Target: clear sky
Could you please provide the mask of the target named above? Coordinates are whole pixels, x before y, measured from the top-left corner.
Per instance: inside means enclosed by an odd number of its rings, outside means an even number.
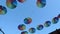
[[[6,34],[20,34],[21,32],[22,31],[18,30],[17,26],[20,24],[24,24],[24,22],[23,23],[24,18],[29,17],[33,18],[32,19],[32,23],[28,25],[25,24],[27,27],[28,28],[24,31],[29,31],[27,30],[31,27],[37,28],[35,27],[39,24],[44,24],[45,21],[50,20],[51,22],[52,18],[53,18],[59,14],[60,12],[60,7],[59,3],[60,5],[60,0],[46,0],[46,6],[43,8],[41,8],[37,7],[36,2],[38,0],[25,0],[27,1],[23,3],[19,3],[17,0],[17,4],[18,3],[16,8],[15,9],[11,9],[6,6],[6,0],[0,0],[0,5],[1,5],[7,8],[7,14],[5,15],[0,15],[0,28],[2,28],[2,29],[5,33]],[[36,30],[37,31],[33,34],[47,34],[55,30],[60,28],[60,19],[59,22],[56,24],[51,24],[51,26],[47,28],[48,27],[44,27],[43,30],[40,31]],[[30,34],[30,33],[29,32],[29,34]]]

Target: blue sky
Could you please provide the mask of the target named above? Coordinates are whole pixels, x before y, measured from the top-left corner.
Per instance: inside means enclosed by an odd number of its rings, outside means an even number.
[[[6,0],[0,0],[0,5],[1,5],[7,8],[7,14],[5,15],[0,15],[0,28],[2,28],[2,29],[5,33],[6,34],[20,34],[22,32],[18,30],[17,26],[20,24],[24,24],[24,23],[23,20],[23,19],[27,17],[31,17],[33,21],[32,22],[31,24],[27,25],[25,24],[27,27],[28,28],[24,31],[29,31],[27,30],[31,27],[37,28],[35,27],[40,24],[44,24],[45,21],[50,20],[51,22],[52,18],[53,18],[59,14],[60,12],[60,7],[59,3],[60,5],[60,0],[46,0],[46,6],[43,8],[41,8],[37,7],[36,2],[38,0],[25,0],[27,1],[23,3],[19,3],[17,0],[17,4],[18,3],[16,8],[15,9],[11,9],[6,6]],[[40,31],[36,30],[37,31],[33,34],[47,34],[55,30],[60,28],[60,19],[59,22],[56,24],[51,24],[51,26],[47,28],[45,27],[44,26],[43,30]],[[30,34],[30,33],[29,32],[29,34]]]

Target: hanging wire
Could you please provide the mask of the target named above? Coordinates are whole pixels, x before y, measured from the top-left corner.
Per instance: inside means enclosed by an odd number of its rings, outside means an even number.
[[[0,27],[0,32],[3,32],[1,33],[5,34],[2,30]]]

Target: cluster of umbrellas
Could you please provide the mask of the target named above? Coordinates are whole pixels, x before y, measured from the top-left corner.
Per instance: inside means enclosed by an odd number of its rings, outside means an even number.
[[[28,17],[24,19],[24,24],[20,24],[19,23],[18,28],[21,32],[22,30],[21,34],[28,34],[28,32],[33,33],[37,32],[35,31],[37,30],[41,30],[45,27],[47,27],[51,26],[51,22],[53,24],[57,24],[59,20],[60,16],[60,13],[58,16],[53,18],[52,21],[45,21],[44,24],[40,24],[38,25],[37,26],[36,28],[32,27],[27,30],[29,31],[25,31],[26,27],[27,24],[31,24],[32,22],[32,18]],[[25,24],[26,24],[26,25],[25,26]]]
[[[17,7],[17,1],[15,0],[6,0],[6,6],[11,9],[13,9]],[[4,15],[8,12],[7,11],[6,7],[5,7],[1,5],[0,6],[0,15]],[[18,2],[22,3],[26,0],[18,0]]]
[[[17,1],[21,3],[23,3],[27,0],[6,0],[6,6],[11,9],[13,9],[17,7]],[[36,3],[37,6],[41,8],[45,7],[46,3],[46,0],[37,0]],[[6,7],[5,7],[1,5],[0,6],[0,15],[6,14],[7,12],[7,11]]]
[[[28,34],[28,32],[23,30],[27,29],[26,28],[26,25],[25,24],[27,24],[31,24],[32,20],[30,17],[28,17],[24,19],[24,23],[26,23],[24,24],[19,24],[18,27],[19,30],[24,31],[20,33],[22,34]],[[29,32],[33,33],[32,30],[34,29],[35,31],[35,28],[31,28],[30,27]]]
[[[51,24],[51,23],[55,24],[58,23],[60,17],[60,13],[58,16],[53,18],[52,21],[45,21],[45,22],[42,26],[42,24],[37,25],[37,27],[35,28],[33,27],[29,28],[29,32],[31,33],[35,33],[37,28],[37,30],[41,30],[45,27],[49,27]],[[27,24],[31,24],[32,22],[32,18],[28,17],[24,19],[24,22],[25,24],[21,24],[18,25],[18,29],[22,31],[23,32],[20,33],[23,34],[28,34],[28,31],[23,31],[24,30],[26,29],[26,25],[24,25]],[[8,8],[13,9],[17,7],[17,1],[15,0],[6,0],[6,4]],[[41,8],[45,7],[46,3],[46,0],[37,0],[36,5]],[[2,6],[1,4],[0,6],[0,15],[3,15],[7,13],[7,11],[6,7]],[[27,0],[18,0],[18,2],[23,3]],[[4,34],[5,34],[2,30],[1,28],[0,31]]]
[[[7,7],[11,9],[13,9],[17,7],[17,1],[21,3],[23,3],[27,0],[16,0],[18,1],[14,0],[7,0],[6,3]],[[36,3],[37,6],[41,8],[45,7],[46,3],[46,0],[37,0]]]

